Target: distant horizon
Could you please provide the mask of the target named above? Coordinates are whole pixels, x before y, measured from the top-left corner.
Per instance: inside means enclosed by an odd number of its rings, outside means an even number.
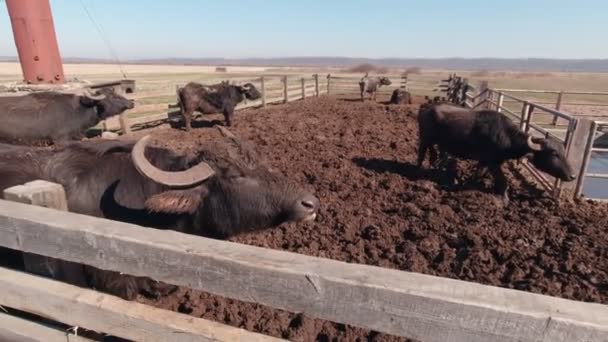
[[[169,56],[159,56],[153,57],[151,56],[137,57],[126,59],[121,59],[121,61],[158,60],[172,59],[175,60],[217,60],[221,59],[226,60],[262,60],[267,59],[271,60],[282,59],[312,59],[316,58],[323,59],[342,59],[365,60],[450,60],[454,59],[475,60],[483,59],[498,60],[547,60],[570,61],[608,61],[608,57],[594,58],[539,57],[535,56],[527,57],[497,57],[493,56],[469,57],[452,56],[446,57],[395,57],[391,56],[379,57],[349,56],[346,55],[342,56],[338,55],[334,56],[330,55],[311,55],[283,56],[279,55],[275,56],[255,57],[257,56],[233,57],[211,56],[192,57],[184,56]],[[62,56],[62,59],[102,60],[113,61],[110,58],[73,56]],[[0,55],[0,61],[4,61],[4,59],[13,59],[18,60],[18,55],[8,55],[6,56]]]
[[[508,71],[546,71],[569,72],[608,72],[608,59],[533,58],[478,57],[470,58],[465,57],[427,58],[378,58],[303,56],[295,56],[293,57],[253,57],[249,58],[205,57],[196,58],[184,57],[148,58],[136,58],[117,61],[109,58],[73,57],[62,57],[63,63],[84,64],[144,64],[206,66],[247,66],[270,67],[350,67],[361,64],[368,63],[376,66],[396,69],[414,67],[425,69]],[[0,56],[0,62],[18,62],[18,56]]]

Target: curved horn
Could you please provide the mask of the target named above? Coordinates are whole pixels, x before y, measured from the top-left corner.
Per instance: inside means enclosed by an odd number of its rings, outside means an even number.
[[[150,135],[146,135],[137,142],[133,148],[131,155],[135,168],[144,176],[160,184],[166,185],[170,187],[181,188],[191,187],[201,183],[216,173],[213,170],[206,162],[202,162],[186,170],[173,172],[161,170],[150,163],[145,156],[145,149],[151,137]]]
[[[542,146],[540,144],[534,143],[532,139],[533,139],[532,136],[528,136],[527,143],[528,147],[533,150],[536,151],[540,151],[542,150]]]
[[[84,96],[93,100],[101,100],[105,99],[106,96],[102,94],[98,95],[94,95],[90,90],[91,89],[85,89],[84,94]]]

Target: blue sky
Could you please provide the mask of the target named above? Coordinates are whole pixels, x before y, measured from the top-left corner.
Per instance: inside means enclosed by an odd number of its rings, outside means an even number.
[[[507,1],[469,0],[374,0],[308,0],[304,1],[270,0],[169,0],[161,1],[139,0],[50,0],[62,57],[111,58],[111,54],[83,9],[82,1],[105,32],[120,59],[178,57],[272,57],[305,56],[388,57],[539,57],[562,58],[608,58],[608,0],[511,0]],[[0,0],[0,56],[16,56],[6,5]]]

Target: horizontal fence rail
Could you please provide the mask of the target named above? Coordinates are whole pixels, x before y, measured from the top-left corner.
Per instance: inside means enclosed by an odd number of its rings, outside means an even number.
[[[327,86],[328,82],[325,76],[315,74],[309,77],[289,76],[232,77],[227,80],[218,78],[209,80],[204,84],[215,84],[226,81],[234,85],[243,85],[250,82],[261,92],[261,99],[252,101],[246,99],[235,108],[239,110],[255,107],[263,107],[269,104],[277,104],[300,100],[310,97],[316,97],[327,94]],[[104,130],[120,130],[124,133],[129,133],[132,127],[158,121],[164,121],[168,119],[167,111],[179,111],[179,106],[175,104],[178,100],[176,92],[177,88],[186,84],[177,84],[176,89],[143,94],[126,94],[127,97],[136,100],[136,107],[118,118],[114,117],[106,120],[103,124]],[[148,103],[155,100],[161,96],[160,103]]]
[[[12,202],[0,201],[0,246],[139,276],[146,276],[171,284],[179,285],[249,302],[254,302],[277,308],[386,333],[429,341],[575,341],[603,341],[608,339],[608,306],[568,300],[456,280],[369,266],[348,263],[188,235],[176,232],[145,228],[134,225]],[[0,294],[0,305],[32,308],[37,303],[25,301],[26,295],[53,293],[45,310],[67,311],[70,306],[64,303],[84,302],[99,303],[99,295],[78,295],[57,288],[54,281],[48,280],[38,282],[23,278],[19,272],[5,271],[0,274],[0,284],[11,291]],[[118,310],[118,305],[104,304],[91,307],[94,311],[114,307],[117,317],[108,316],[108,321],[125,320],[124,316],[140,311],[140,304],[134,304],[131,309]],[[70,320],[74,324],[89,324],[88,320],[75,322],[86,315],[80,308]]]

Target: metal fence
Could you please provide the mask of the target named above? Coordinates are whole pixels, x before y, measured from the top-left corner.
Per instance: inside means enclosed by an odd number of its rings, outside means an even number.
[[[551,108],[539,103],[517,97],[510,93],[517,92],[528,92],[555,93],[560,94],[555,108],[561,108],[564,94],[608,95],[608,93],[596,92],[554,91],[525,90],[517,89],[494,89],[489,87],[487,82],[482,81],[480,85],[475,86],[470,84],[467,79],[452,74],[449,79],[443,80],[442,90],[446,92],[449,101],[473,109],[491,109],[503,113],[519,124],[520,129],[531,135],[555,139],[561,142],[564,146],[567,156],[577,173],[577,182],[562,184],[558,179],[548,176],[535,168],[525,160],[520,161],[523,165],[543,187],[557,195],[561,195],[563,189],[569,190],[572,197],[580,197],[587,178],[608,179],[608,173],[598,172],[587,172],[594,153],[608,153],[608,148],[595,147],[594,142],[601,131],[608,131],[608,121],[594,121],[566,113],[558,109]],[[590,196],[584,196],[589,199],[600,200],[606,199]],[[551,120],[543,123],[544,118]],[[562,123],[557,127],[558,120]]]

